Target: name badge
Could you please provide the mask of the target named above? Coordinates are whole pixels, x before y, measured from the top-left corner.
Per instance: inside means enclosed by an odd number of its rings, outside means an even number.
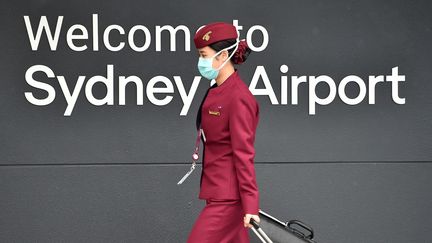
[[[209,110],[209,114],[211,115],[220,116],[220,112],[219,111],[215,111]]]

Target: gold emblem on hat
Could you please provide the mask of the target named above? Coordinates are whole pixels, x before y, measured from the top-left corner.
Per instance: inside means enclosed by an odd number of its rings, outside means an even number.
[[[212,32],[213,31],[208,31],[202,38],[203,40],[208,41],[210,39],[210,35]]]

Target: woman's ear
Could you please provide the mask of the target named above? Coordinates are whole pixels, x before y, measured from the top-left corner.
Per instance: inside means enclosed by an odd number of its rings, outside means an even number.
[[[216,56],[217,60],[222,62],[226,60],[228,57],[228,52],[227,50],[223,50],[220,54]]]
[[[228,52],[229,51],[226,50],[222,51],[222,58],[224,62],[228,57],[229,57]]]

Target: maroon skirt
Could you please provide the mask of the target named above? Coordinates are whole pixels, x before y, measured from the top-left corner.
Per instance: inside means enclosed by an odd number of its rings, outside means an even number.
[[[244,227],[244,212],[241,204],[241,200],[232,200],[210,199],[206,201],[206,205],[201,212],[194,224],[188,238],[187,243],[249,243],[250,241],[247,227]]]

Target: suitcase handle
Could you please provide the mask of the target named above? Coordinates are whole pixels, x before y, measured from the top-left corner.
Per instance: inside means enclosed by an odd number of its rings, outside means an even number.
[[[294,232],[305,238],[309,239],[313,239],[314,235],[313,230],[311,227],[306,225],[302,222],[298,220],[291,220],[287,223],[287,227],[293,231]],[[297,225],[306,230],[309,232],[309,235],[306,236],[305,234],[296,229],[290,226],[292,225]]]
[[[256,230],[257,229],[260,227],[258,222],[257,222],[252,218],[251,217],[250,222]]]
[[[267,235],[260,227],[259,223],[257,222],[252,218],[251,217],[250,222],[253,226],[253,229],[255,229],[255,232],[261,240],[262,242],[269,243],[273,243],[273,242]]]

